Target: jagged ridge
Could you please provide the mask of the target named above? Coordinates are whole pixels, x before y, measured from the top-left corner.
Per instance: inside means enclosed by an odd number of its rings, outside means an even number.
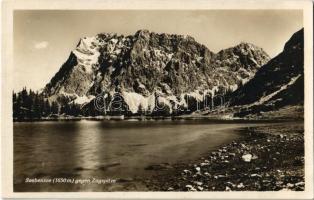
[[[275,110],[290,105],[302,105],[304,100],[304,31],[302,28],[292,36],[286,43],[282,52],[277,56],[269,61],[266,65],[262,66],[253,79],[252,79],[245,85],[234,92],[230,101],[230,106],[245,106],[244,110],[237,115],[242,116],[257,113],[261,111],[266,111]]]
[[[218,93],[224,93],[228,91],[232,91],[252,78],[258,69],[269,60],[269,56],[260,48],[248,43],[242,43],[232,48],[220,51],[216,54],[212,52],[205,46],[196,42],[191,36],[160,34],[140,29],[135,35],[126,36],[114,34],[99,34],[94,37],[87,37],[80,40],[75,50],[72,51],[69,58],[59,71],[45,87],[44,92],[50,99],[59,99],[65,97],[78,103],[85,103],[91,101],[98,93],[105,93],[112,99],[115,93],[119,93],[133,114],[138,111],[138,107],[153,109],[159,101],[164,103],[171,110],[179,106],[186,107],[188,97],[201,102],[204,95],[214,96]]]

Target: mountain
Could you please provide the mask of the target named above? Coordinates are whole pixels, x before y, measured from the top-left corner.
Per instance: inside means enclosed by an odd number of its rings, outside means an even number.
[[[302,29],[292,35],[286,43],[282,52],[271,60],[257,71],[254,78],[249,81],[242,87],[233,92],[230,102],[230,106],[238,106],[242,107],[241,111],[235,115],[242,117],[246,115],[259,113],[268,111],[272,111],[280,109],[286,106],[303,105],[304,97],[304,30]]]
[[[45,87],[43,93],[51,100],[61,102],[74,102],[85,106],[97,100],[100,95],[104,98],[106,108],[114,107],[113,100],[117,99],[122,101],[123,107],[132,113],[137,113],[140,109],[151,112],[157,108],[164,107],[171,113],[179,108],[196,110],[196,102],[202,102],[206,99],[211,99],[216,95],[233,91],[254,77],[257,70],[269,60],[269,56],[260,48],[248,43],[242,43],[234,47],[221,51],[216,54],[212,52],[205,46],[197,42],[190,36],[150,32],[146,30],[139,30],[133,35],[128,36],[104,33],[91,37],[85,37],[80,40],[77,46],[70,54],[68,59]]]

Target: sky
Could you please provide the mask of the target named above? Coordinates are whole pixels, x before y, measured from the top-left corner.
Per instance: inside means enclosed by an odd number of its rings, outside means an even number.
[[[298,10],[179,10],[102,10],[100,11],[92,10],[19,10],[14,12],[14,21],[13,25],[14,37],[14,72],[14,90],[18,91],[25,86],[34,90],[42,89],[60,68],[62,64],[66,61],[71,52],[76,46],[80,38],[87,36],[93,36],[99,33],[115,33],[127,35],[133,34],[140,29],[147,29],[154,32],[188,35],[194,37],[196,41],[205,45],[213,52],[217,52],[223,49],[231,47],[243,42],[248,42],[263,48],[272,58],[281,52],[286,41],[297,31],[303,27],[303,18],[302,11]]]

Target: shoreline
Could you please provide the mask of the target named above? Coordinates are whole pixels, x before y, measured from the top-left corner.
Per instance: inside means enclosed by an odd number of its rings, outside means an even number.
[[[263,112],[259,114],[251,115],[244,117],[234,117],[235,112],[231,112],[226,110],[220,113],[210,113],[195,112],[190,114],[174,115],[111,115],[87,116],[77,115],[79,116],[65,115],[55,115],[47,117],[37,118],[23,118],[21,119],[17,118],[13,118],[13,122],[30,122],[53,121],[78,121],[83,120],[104,121],[108,120],[121,121],[142,121],[165,120],[207,120],[219,122],[222,121],[231,122],[249,122],[262,122],[277,121],[281,122],[290,121],[304,121],[304,112],[302,107],[296,106],[286,107],[275,111]]]
[[[242,137],[228,144],[222,146],[216,150],[208,153],[199,159],[185,163],[178,163],[166,168],[159,170],[150,180],[146,179],[145,183],[149,191],[276,191],[283,190],[304,191],[304,132],[302,123],[295,123],[288,126],[284,126],[279,124],[241,129]]]
[[[198,115],[194,116],[192,115],[188,116],[185,115],[183,116],[130,116],[120,117],[122,116],[107,116],[85,117],[71,117],[73,116],[67,117],[50,118],[32,119],[13,119],[13,123],[20,122],[39,122],[56,121],[60,122],[69,121],[80,121],[84,120],[93,121],[143,121],[174,120],[207,120],[213,122],[232,122],[236,123],[247,122],[276,122],[299,121],[304,121],[304,119],[299,117],[295,118],[239,118],[226,118],[220,117],[202,116]]]

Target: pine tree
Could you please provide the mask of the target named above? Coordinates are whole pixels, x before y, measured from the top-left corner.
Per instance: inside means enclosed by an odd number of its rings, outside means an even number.
[[[38,94],[39,93],[35,94],[34,95],[33,99],[34,97],[32,108],[32,118],[38,119],[41,118],[42,115],[40,105],[40,100]]]
[[[55,101],[48,102],[50,101],[46,98],[45,98],[43,94],[36,92],[30,89],[28,91],[25,86],[21,91],[17,93],[13,91],[12,94],[13,111],[13,115],[14,119],[22,120],[27,119],[40,119],[43,117],[48,117],[52,114],[56,115],[60,114],[64,114],[73,116],[77,116],[81,114],[81,110],[80,105],[76,104],[73,102],[69,103],[68,100],[61,102],[58,99],[58,103]],[[95,110],[90,112],[95,115]]]
[[[12,99],[13,103],[12,101],[13,107],[13,118],[17,118],[19,113],[18,114],[18,110],[17,105],[18,107],[17,102],[17,98],[18,98],[16,93],[13,91],[13,98]]]
[[[58,114],[59,112],[59,107],[57,103],[56,102],[52,102],[51,109],[51,114]]]
[[[47,98],[45,102],[44,100],[43,116],[47,117],[48,116],[51,114],[51,109],[50,104]]]
[[[141,103],[140,103],[138,107],[138,114],[141,115],[145,114],[144,109]]]

